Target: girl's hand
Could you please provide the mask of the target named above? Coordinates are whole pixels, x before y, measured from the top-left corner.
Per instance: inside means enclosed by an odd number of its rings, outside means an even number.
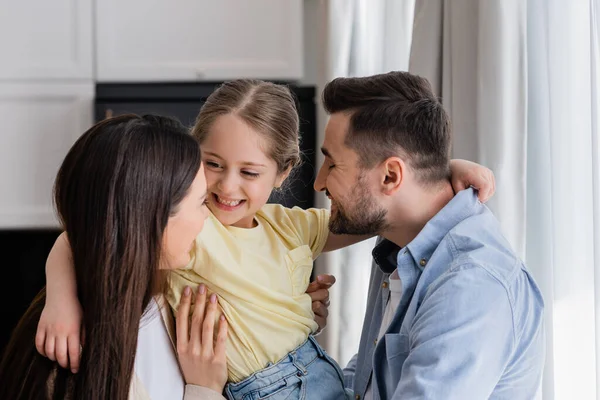
[[[42,312],[38,326],[35,341],[36,348],[39,353],[53,361],[57,361],[62,368],[70,368],[73,373],[77,372],[79,367],[81,348],[81,340],[82,308],[77,298],[72,298],[64,296],[60,299],[51,300],[47,296],[45,306]]]
[[[468,161],[459,159],[455,159],[450,161],[451,173],[451,182],[455,193],[468,188],[471,186],[478,190],[478,197],[481,202],[485,203],[492,197],[495,191],[495,178],[493,172],[489,169],[478,164]]]
[[[195,301],[191,324],[188,324],[190,307],[192,295],[192,291],[189,287],[185,287],[177,313],[176,329],[177,335],[177,351],[180,364],[186,383],[209,388],[221,394],[228,378],[225,348],[227,333],[227,323],[222,315],[219,320],[218,335],[215,343],[213,334],[215,321],[217,313],[217,300],[215,294],[211,295],[208,305],[206,305],[206,288],[203,284],[199,286]]]

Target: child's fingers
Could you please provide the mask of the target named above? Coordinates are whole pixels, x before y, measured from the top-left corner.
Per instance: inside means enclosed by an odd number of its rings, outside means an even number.
[[[483,203],[487,202],[491,196],[493,192],[493,185],[494,187],[493,179],[493,174],[489,173],[482,175],[480,179],[485,184],[481,184],[478,188],[478,196],[479,200]]]
[[[327,302],[329,299],[329,291],[325,289],[320,289],[318,290],[308,294],[313,302],[317,301],[322,302]]]
[[[489,198],[491,193],[491,189],[480,189],[478,192],[478,197],[480,201],[480,202],[485,203]]]
[[[213,340],[214,330],[214,325],[216,317],[217,309],[217,299],[215,294],[212,294],[209,302],[204,320],[202,327],[202,352],[205,356],[209,357],[214,354]]]
[[[69,363],[67,345],[67,337],[57,337],[55,340],[55,354],[56,360],[62,368],[69,368]]]
[[[45,353],[46,357],[52,361],[56,361],[55,354],[55,340],[54,336],[50,335],[49,334],[46,338],[45,343]]]
[[[463,190],[467,189],[467,185],[461,180],[456,180],[455,182],[454,180],[452,185],[455,193],[457,193]]]
[[[307,288],[306,293],[309,294],[321,289],[329,289],[337,281],[333,275],[322,274],[322,275],[317,276],[316,280],[310,283]]]
[[[225,318],[222,314],[219,319],[218,335],[217,340],[214,351],[215,357],[220,360],[225,361],[226,357],[226,353],[225,352],[226,348],[226,344],[228,325]]]
[[[318,327],[318,328],[315,334],[317,334],[321,332],[326,326],[327,322],[327,319],[322,317],[315,314],[315,322],[317,323]]]
[[[312,303],[312,307],[313,313],[317,316],[325,318],[327,318],[329,313],[328,310],[328,306],[327,308],[326,303],[322,302],[318,301],[320,302],[314,302]]]
[[[35,343],[36,349],[41,356],[47,357],[45,350],[46,331],[43,329],[38,329],[37,334],[36,332]]]
[[[335,276],[327,274],[322,274],[317,276],[317,282],[322,286],[329,287],[336,283],[336,280]]]
[[[310,293],[316,291],[319,287],[319,283],[316,281],[314,281],[310,283],[307,288],[306,293]]]
[[[72,373],[77,373],[79,368],[81,353],[81,348],[79,339],[77,335],[70,335],[67,340],[69,355],[70,366]]]
[[[488,201],[493,195],[495,191],[495,177],[492,171],[487,172],[487,180],[489,183],[489,187],[482,196],[481,201],[484,203]]]
[[[177,344],[178,352],[182,353],[187,346],[189,338],[188,321],[189,312],[191,300],[191,289],[186,286],[181,297],[179,305],[177,310],[176,325],[176,332]]]
[[[198,292],[196,297],[192,319],[192,323],[190,335],[190,340],[194,348],[199,352],[202,344],[201,339],[202,341],[202,325],[205,319],[206,295],[206,289],[205,285],[201,284],[198,288]]]

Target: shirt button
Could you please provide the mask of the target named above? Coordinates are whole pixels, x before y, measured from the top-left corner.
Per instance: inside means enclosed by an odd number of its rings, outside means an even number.
[[[356,394],[355,397],[356,400],[360,400],[360,398],[361,398],[359,394]]]
[[[423,258],[423,259],[420,260],[420,264],[421,266],[425,266],[427,262],[427,260]]]
[[[388,287],[388,283],[387,282],[383,282],[382,287],[382,288],[386,289]]]
[[[377,339],[374,340],[374,345],[377,345]]]

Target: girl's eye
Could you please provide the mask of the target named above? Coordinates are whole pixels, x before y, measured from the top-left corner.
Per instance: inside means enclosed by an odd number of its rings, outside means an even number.
[[[255,178],[259,176],[261,174],[257,173],[248,171],[242,171],[243,174],[249,177]]]
[[[210,161],[207,161],[205,162],[207,166],[214,168],[220,168],[220,165],[218,163]]]

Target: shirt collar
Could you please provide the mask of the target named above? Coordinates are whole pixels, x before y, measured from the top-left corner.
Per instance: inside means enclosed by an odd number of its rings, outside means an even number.
[[[468,217],[477,213],[483,206],[478,200],[474,189],[470,188],[460,192],[428,222],[416,237],[406,246],[404,250],[409,252],[417,266],[424,268],[434,252],[444,237],[459,223]],[[387,273],[391,273],[397,267],[390,265],[387,259],[392,252],[400,250],[400,247],[387,239],[383,239],[374,249],[372,253],[375,260],[381,269]]]
[[[427,223],[421,231],[406,247],[412,256],[416,264],[421,267],[425,267],[431,256],[444,238],[455,226],[468,217],[477,213],[483,206],[478,200],[474,189],[470,188],[460,192]]]

